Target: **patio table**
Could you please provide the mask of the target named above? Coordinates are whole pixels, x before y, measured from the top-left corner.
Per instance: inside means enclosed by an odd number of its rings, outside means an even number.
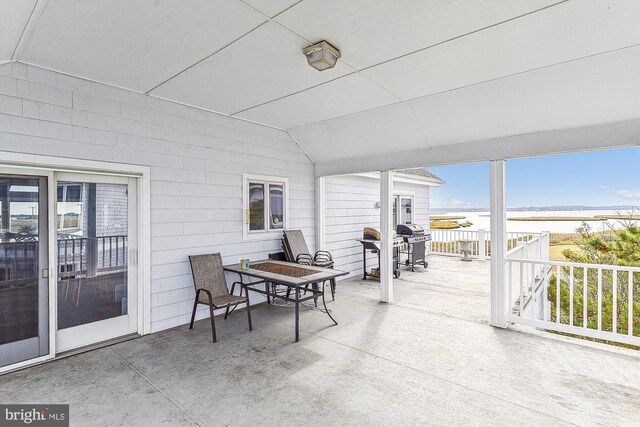
[[[347,275],[348,272],[332,269],[308,265],[303,265],[284,261],[272,260],[265,260],[251,263],[250,267],[243,269],[239,263],[231,265],[224,266],[225,271],[236,273],[240,276],[240,282],[247,292],[251,291],[266,295],[268,299],[281,299],[295,304],[295,342],[299,341],[299,312],[301,303],[321,296],[325,311],[334,324],[338,324],[327,308],[324,293],[324,281]],[[293,292],[294,296],[290,298],[289,293],[285,296],[270,290],[269,282],[289,287]],[[315,283],[322,283],[319,289],[301,289]],[[311,296],[303,296],[301,291],[311,292]],[[245,278],[253,278],[259,280],[245,282]],[[265,284],[264,290],[255,286]]]

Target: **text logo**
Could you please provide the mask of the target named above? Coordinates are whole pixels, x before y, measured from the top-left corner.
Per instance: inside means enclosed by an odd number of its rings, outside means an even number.
[[[69,427],[69,405],[59,404],[14,404],[12,405],[0,405],[0,427],[25,426],[52,427]]]

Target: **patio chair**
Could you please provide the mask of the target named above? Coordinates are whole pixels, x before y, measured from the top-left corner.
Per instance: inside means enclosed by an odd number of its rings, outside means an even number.
[[[220,253],[212,253],[214,254],[197,255],[189,256],[193,279],[194,286],[196,291],[191,319],[189,329],[193,328],[194,320],[198,304],[204,304],[209,306],[211,326],[212,330],[213,342],[217,342],[214,315],[214,309],[226,308],[224,319],[228,316],[230,308],[234,308],[239,304],[246,303],[246,307],[249,327],[250,332],[252,329],[252,325],[248,292],[245,291],[246,296],[242,296],[242,284],[239,282],[234,282],[230,293],[228,289],[223,267],[222,259]],[[240,284],[240,296],[232,295],[236,284]]]
[[[334,263],[330,252],[319,250],[312,256],[310,252],[303,234],[301,230],[284,230],[284,237],[282,241],[282,246],[288,261],[303,264],[327,268],[334,268]],[[335,279],[330,279],[330,287],[332,296],[332,300],[335,300],[335,295],[336,283]]]

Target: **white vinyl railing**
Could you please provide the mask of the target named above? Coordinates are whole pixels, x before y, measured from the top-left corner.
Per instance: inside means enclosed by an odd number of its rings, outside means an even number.
[[[471,246],[472,250],[470,257],[482,260],[490,257],[490,232],[487,230],[476,230],[478,231],[454,229],[456,230],[448,230],[432,229],[431,234],[432,238],[430,248],[433,254],[449,256],[462,256],[460,240],[469,240],[473,243]],[[507,232],[507,248],[511,249],[515,247],[520,243],[531,240],[545,233],[521,232]]]
[[[640,345],[640,268],[608,265],[575,263],[516,257],[512,255],[506,258],[506,291],[508,292],[506,318],[509,322],[576,335],[633,345]],[[530,256],[536,251],[532,250]]]

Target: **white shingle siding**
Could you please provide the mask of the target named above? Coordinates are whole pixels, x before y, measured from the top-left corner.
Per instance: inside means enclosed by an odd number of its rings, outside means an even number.
[[[151,272],[152,332],[188,322],[194,295],[187,255],[220,251],[226,263],[237,262],[241,258],[260,259],[280,249],[279,236],[263,241],[242,242],[242,173],[289,177],[290,186],[290,211],[289,227],[302,229],[311,247],[315,248],[315,221],[314,164],[285,132],[109,86],[91,82],[19,63],[0,65],[0,151],[16,152],[142,165],[151,167]],[[198,315],[203,318],[205,309]]]
[[[326,209],[325,213],[326,229],[326,248],[331,252],[336,263],[335,267],[350,272],[350,276],[362,275],[362,245],[355,240],[362,237],[363,228],[368,226],[380,229],[380,209],[375,207],[376,202],[380,202],[379,193],[379,180],[357,175],[346,175],[342,176],[327,177],[325,182],[326,194]],[[429,187],[415,184],[394,182],[394,192],[414,194],[415,200],[415,222],[427,229],[429,228]],[[377,265],[377,257],[369,252],[367,260],[368,269]]]

